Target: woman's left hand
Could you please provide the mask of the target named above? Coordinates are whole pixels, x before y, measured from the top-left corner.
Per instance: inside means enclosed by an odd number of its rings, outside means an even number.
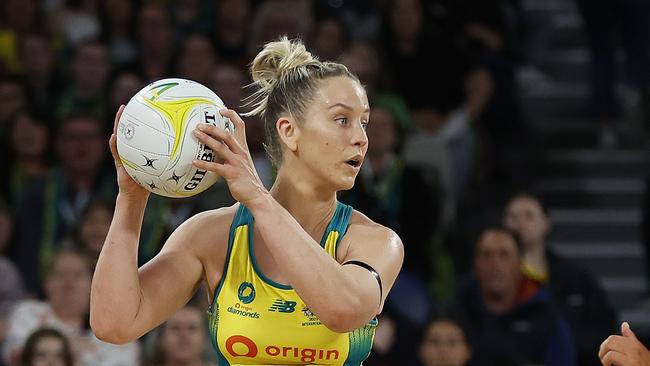
[[[235,199],[246,206],[250,207],[256,202],[264,198],[268,193],[267,189],[263,186],[254,166],[246,141],[245,126],[244,122],[234,110],[220,110],[221,115],[230,119],[235,124],[235,130],[233,134],[221,128],[201,123],[194,132],[198,140],[211,148],[222,160],[221,162],[209,162],[201,160],[194,160],[193,164],[198,168],[214,172],[225,179],[232,195]]]

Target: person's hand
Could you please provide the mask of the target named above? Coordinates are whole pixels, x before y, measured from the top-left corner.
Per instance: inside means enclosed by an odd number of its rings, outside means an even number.
[[[627,322],[624,322],[621,326],[621,332],[622,336],[614,335],[609,336],[600,346],[599,357],[604,366],[650,366],[650,351],[639,341]]]
[[[118,154],[116,144],[119,121],[125,107],[124,105],[121,105],[117,112],[114,123],[114,128],[109,141],[109,145],[116,169],[117,175],[117,180],[120,194],[126,196],[136,198],[147,198],[149,194],[147,190],[134,181],[124,168],[121,160]]]
[[[235,124],[235,130],[233,134],[220,128],[206,124],[201,124],[193,131],[198,140],[211,148],[223,161],[217,162],[211,162],[200,160],[194,160],[193,164],[198,168],[214,172],[225,179],[233,198],[248,207],[263,198],[268,192],[262,183],[256,171],[246,142],[245,125],[243,121],[234,110],[221,110],[219,114],[230,119]]]

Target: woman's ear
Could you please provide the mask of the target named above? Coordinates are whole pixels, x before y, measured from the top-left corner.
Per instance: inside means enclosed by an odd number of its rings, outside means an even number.
[[[289,150],[293,151],[297,151],[297,141],[300,134],[300,130],[296,122],[292,117],[286,116],[280,116],[276,122],[276,128],[280,139]]]

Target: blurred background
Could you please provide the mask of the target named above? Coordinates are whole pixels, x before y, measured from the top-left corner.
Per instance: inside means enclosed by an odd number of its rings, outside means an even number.
[[[137,343],[111,346],[94,338],[88,326],[88,300],[92,270],[111,221],[117,185],[107,143],[116,109],[147,83],[166,77],[190,78],[212,88],[229,107],[241,112],[249,77],[246,67],[264,43],[284,35],[301,38],[318,58],[341,62],[357,74],[367,89],[371,106],[368,157],[353,189],[338,198],[399,233],[405,243],[405,265],[380,317],[372,353],[365,365],[598,365],[597,347],[625,319],[643,340],[650,340],[650,193],[650,2],[643,0],[81,0],[0,0],[0,301],[0,339],[3,365],[41,365],[45,359],[76,365],[212,365],[216,362],[207,333],[205,292]],[[194,213],[234,203],[225,185],[221,183],[192,199],[176,200],[151,197],[146,213],[139,253],[140,265],[155,256],[171,231]],[[262,123],[252,118],[247,120],[248,139],[256,167],[267,187],[272,184],[275,172],[264,153]]]

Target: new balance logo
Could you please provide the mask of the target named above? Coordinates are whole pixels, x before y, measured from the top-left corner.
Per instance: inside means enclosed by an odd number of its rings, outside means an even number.
[[[273,312],[289,313],[293,313],[297,304],[295,301],[286,301],[279,299],[278,299],[269,307],[268,311]]]

